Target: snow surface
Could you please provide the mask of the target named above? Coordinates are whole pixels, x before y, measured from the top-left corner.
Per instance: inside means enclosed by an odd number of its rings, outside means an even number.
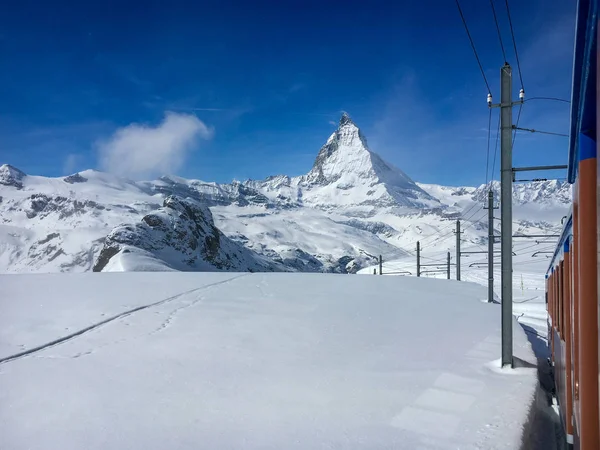
[[[0,275],[0,322],[2,353],[0,360],[0,433],[3,449],[104,449],[108,448],[185,449],[207,448],[230,449],[332,448],[357,449],[513,449],[519,447],[521,431],[536,384],[536,369],[500,370],[489,364],[500,356],[500,305],[484,303],[486,289],[473,283],[409,277],[365,277],[312,274],[143,273],[141,274]],[[525,333],[515,325],[515,354],[527,362],[536,362]],[[24,351],[31,352],[14,359],[5,358]]]
[[[550,256],[547,252],[553,251],[556,246],[556,238],[532,239],[524,239],[514,238],[513,243],[513,314],[528,336],[538,358],[544,359],[549,356],[547,344],[547,310],[545,300],[545,274]],[[461,280],[483,285],[486,289],[486,300],[488,279],[487,254],[468,254],[461,258]],[[423,270],[440,270],[437,272],[423,273],[422,278],[446,278],[446,251],[439,249],[428,249],[423,252],[423,264],[438,264],[437,266],[424,268]],[[413,277],[416,273],[416,257],[412,256],[384,262],[383,273],[389,276],[407,276],[410,271]],[[501,287],[500,254],[498,245],[496,249],[496,257],[494,263],[494,292],[496,301],[501,301]],[[360,269],[359,274],[372,275],[374,269],[378,270],[378,265]],[[485,251],[488,247],[472,246],[462,250],[467,251]],[[451,249],[451,263],[455,262],[455,249]],[[456,277],[454,264],[451,268],[451,278]]]

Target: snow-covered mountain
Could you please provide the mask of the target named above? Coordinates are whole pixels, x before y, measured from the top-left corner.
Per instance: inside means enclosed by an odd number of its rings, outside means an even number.
[[[329,138],[319,152],[312,168],[308,174],[299,177],[275,176],[263,181],[248,181],[243,184],[265,194],[272,200],[287,200],[298,205],[314,207],[328,211],[334,210],[352,216],[372,216],[383,208],[389,208],[399,213],[440,206],[438,201],[422,189],[402,171],[385,162],[380,156],[369,149],[366,139],[348,115],[344,113],[341,118],[339,127]]]
[[[319,151],[312,169],[305,175],[297,177],[276,176],[260,181],[253,180],[223,184],[165,176],[153,181],[136,182],[93,170],[88,170],[62,178],[31,176],[10,165],[0,165],[0,272],[43,272],[105,270],[143,270],[162,268],[193,270],[275,270],[349,272],[374,264],[380,254],[387,260],[396,259],[411,253],[417,240],[430,247],[454,248],[452,228],[457,218],[462,220],[464,246],[484,244],[487,236],[487,212],[483,210],[489,186],[453,187],[416,183],[400,170],[387,163],[368,147],[366,139],[348,115],[344,114],[337,129]],[[541,233],[557,231],[570,202],[570,186],[566,183],[550,181],[516,184],[513,191],[515,231]],[[209,242],[219,240],[218,250]],[[492,189],[498,192],[499,185],[493,182]]]

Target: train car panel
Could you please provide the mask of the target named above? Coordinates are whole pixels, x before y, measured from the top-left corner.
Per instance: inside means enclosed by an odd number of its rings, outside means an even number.
[[[600,276],[600,232],[598,228],[600,209],[598,205],[600,186],[596,141],[598,110],[597,92],[600,88],[597,77],[599,60],[597,56],[599,35],[598,18],[599,0],[578,0],[577,8],[568,154],[568,180],[573,187],[573,204],[570,216],[565,224],[547,272],[547,284],[549,339],[557,400],[559,401],[561,418],[569,443],[582,450],[600,450],[600,404],[599,400],[600,364],[599,352],[600,348],[600,299],[598,291],[598,280]]]

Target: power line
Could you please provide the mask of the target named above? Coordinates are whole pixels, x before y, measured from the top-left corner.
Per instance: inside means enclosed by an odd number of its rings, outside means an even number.
[[[455,230],[451,230],[451,231],[443,235],[438,237],[432,241],[427,244],[431,245],[439,241],[445,237],[453,234]],[[467,222],[484,208],[481,204],[478,209],[473,212],[470,216],[465,218],[463,215],[462,220]],[[462,232],[463,231],[474,225],[474,223],[478,222],[484,217],[482,216],[481,218],[463,228]]]
[[[518,127],[521,115],[523,104],[522,102],[519,106],[519,110],[518,112],[517,119],[514,132],[513,135],[513,140],[512,145],[514,148],[514,143],[516,139],[516,134],[517,136],[516,130]]]
[[[440,232],[449,228],[455,225],[455,221],[451,221],[449,224],[439,229],[433,234],[425,236],[420,236],[416,239],[406,244],[415,244],[418,240],[422,244],[426,242],[428,239],[435,238],[434,242],[445,236],[450,235],[453,231],[450,232],[441,237],[437,237]],[[477,203],[473,203],[470,208],[465,211],[461,213],[461,219],[478,204]]]
[[[427,242],[428,245],[432,245],[438,242],[448,236],[452,235],[454,232],[454,230],[450,230],[449,232],[442,235],[438,235],[434,234],[420,240],[421,244],[425,243],[428,239],[434,238],[433,241]],[[478,209],[473,212],[469,217],[465,218],[466,213],[473,209],[473,208],[479,204],[475,203],[467,210],[463,213],[461,218],[465,221],[469,221],[473,216],[484,208],[481,204]],[[455,225],[455,222],[452,223],[436,232],[439,233],[443,230]]]
[[[485,83],[489,94],[491,94],[491,90],[478,55],[472,38],[470,33],[464,16],[462,10],[460,6],[459,0],[456,0],[456,4],[462,20],[464,26],[471,45],[473,51],[475,56]]]
[[[516,59],[517,63],[518,71],[521,84],[521,87],[524,91],[524,86],[522,76],[521,68],[519,59],[513,27],[510,12],[509,3],[508,5],[508,0],[505,0],[505,1],[507,12],[510,28],[513,44]]]
[[[563,98],[549,97],[530,97],[532,98],[525,99],[524,102],[527,102],[533,100],[549,100],[567,103],[571,104],[570,100],[562,99]]]
[[[477,223],[482,223],[482,220],[486,217],[488,213],[486,211],[483,216],[482,216],[478,219],[471,221],[471,223],[463,228],[462,231],[464,231],[475,225]],[[479,212],[478,210],[477,212]]]
[[[536,244],[531,245],[518,249],[519,254],[515,256],[527,256],[524,254],[529,252],[522,253],[526,250],[541,244],[536,243]],[[557,244],[553,243],[548,246],[544,246],[535,250],[540,251],[548,250],[556,248]],[[540,262],[536,259],[533,259],[525,261],[518,261],[514,263],[515,265],[520,264],[534,262]],[[489,261],[486,257],[485,259],[481,259],[471,262],[474,263],[483,263]],[[495,252],[495,254],[499,254],[499,252]],[[534,258],[531,255],[530,258]]]
[[[493,0],[490,0],[490,3],[493,14],[494,19],[497,31],[503,57],[505,62],[507,61],[506,55],[503,43],[499,26],[495,9],[494,5]]]
[[[537,133],[551,135],[566,137],[570,136],[567,134],[543,131],[533,129],[523,128],[518,127],[518,121],[517,124],[514,129],[515,129],[515,133],[516,135],[516,130],[527,131],[533,133]]]

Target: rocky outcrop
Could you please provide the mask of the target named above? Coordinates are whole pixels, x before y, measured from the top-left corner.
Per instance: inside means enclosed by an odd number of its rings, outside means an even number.
[[[100,210],[106,209],[104,206],[92,200],[81,200],[73,199],[62,196],[50,196],[38,193],[39,194],[33,194],[29,197],[29,201],[25,209],[26,216],[31,219],[35,217],[43,218],[53,213],[57,214],[59,219],[63,219],[78,214],[82,214],[86,211],[91,209]]]
[[[22,189],[23,185],[22,181],[26,174],[20,170],[12,166],[7,164],[0,165],[0,184],[2,185],[14,187],[18,189]]]
[[[83,183],[89,181],[84,177],[79,174],[80,173],[76,173],[63,178],[63,180],[67,183],[71,184],[78,183]]]
[[[272,271],[284,269],[280,265],[247,249],[223,235],[214,224],[211,212],[207,206],[193,199],[170,196],[164,200],[163,207],[143,217],[139,223],[118,226],[109,233],[93,269],[97,272],[105,270],[111,261],[116,257],[133,260],[142,253],[146,259],[153,258],[158,263],[175,270],[190,271],[215,270],[242,271]],[[128,266],[135,267],[135,261]]]

